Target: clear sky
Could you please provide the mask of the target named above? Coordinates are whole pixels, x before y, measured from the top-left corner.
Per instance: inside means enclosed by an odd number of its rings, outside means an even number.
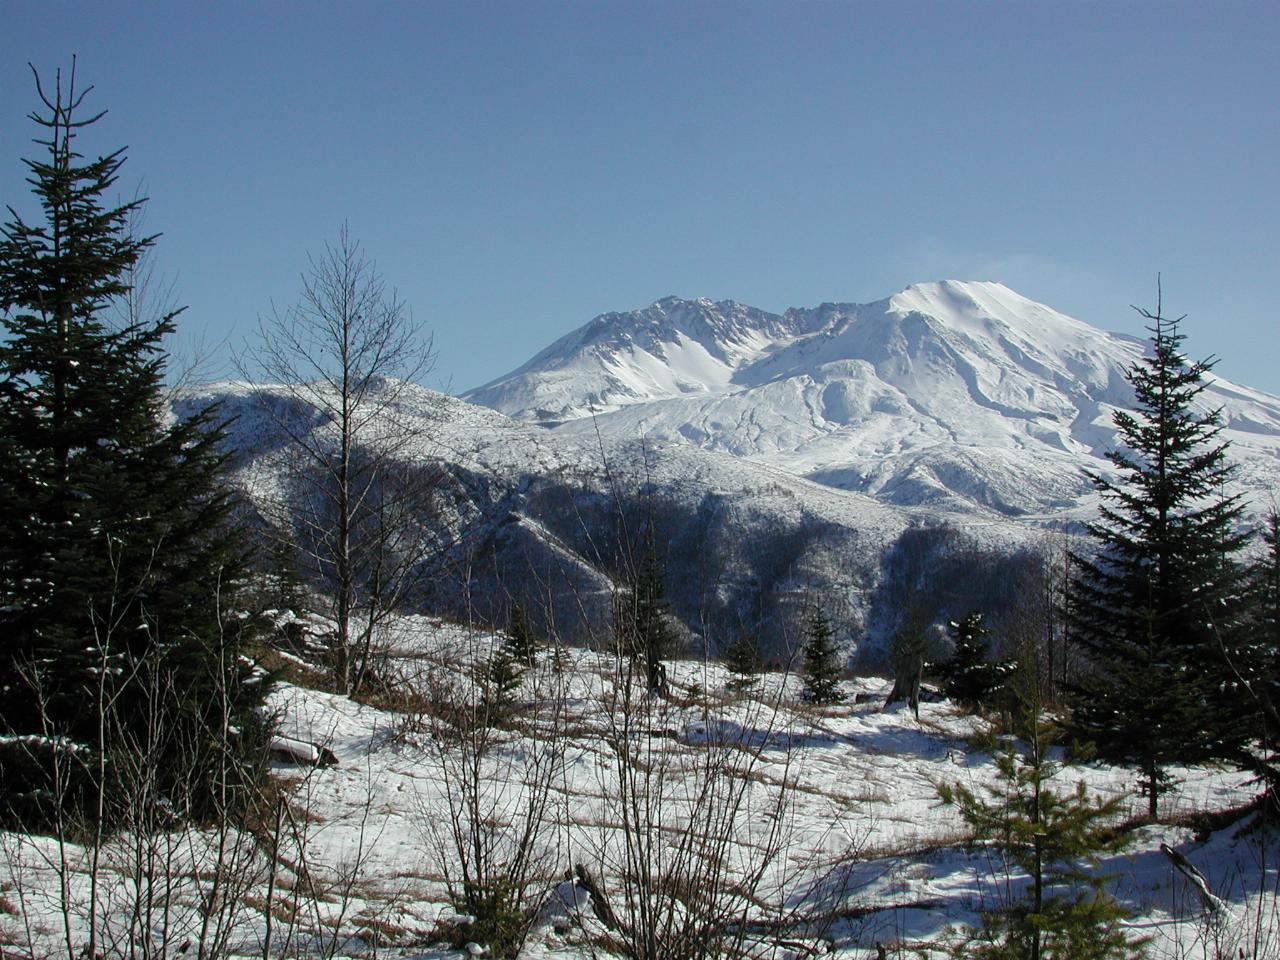
[[[766,309],[880,299],[917,280],[993,279],[1105,329],[1142,333],[1130,304],[1151,305],[1160,271],[1168,310],[1187,314],[1188,352],[1221,356],[1220,374],[1280,394],[1280,186],[1280,4],[1267,3],[1101,2],[543,2],[71,3],[0,0],[0,201],[32,212],[19,157],[32,155],[34,91],[27,60],[48,74],[77,54],[81,79],[96,85],[88,104],[111,111],[83,143],[94,154],[128,145],[124,192],[142,186],[151,198],[147,227],[162,232],[156,262],[188,307],[180,350],[201,342],[214,353],[208,374],[227,373],[226,350],[247,340],[259,314],[297,299],[299,271],[345,221],[435,340],[439,360],[429,385],[460,391],[501,375],[597,313],[641,307],[665,295],[736,299]]]

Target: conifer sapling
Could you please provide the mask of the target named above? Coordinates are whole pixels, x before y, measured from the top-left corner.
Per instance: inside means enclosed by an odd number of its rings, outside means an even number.
[[[828,619],[820,612],[814,612],[809,619],[807,630],[807,639],[803,652],[803,674],[804,684],[802,696],[806,702],[816,704],[834,704],[842,702],[845,698],[844,694],[839,688],[843,671],[833,629]]]

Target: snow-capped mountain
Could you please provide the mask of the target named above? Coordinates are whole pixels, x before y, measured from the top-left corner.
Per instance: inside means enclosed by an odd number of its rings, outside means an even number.
[[[422,610],[500,620],[513,597],[529,597],[566,637],[588,643],[611,623],[615,591],[633,569],[642,532],[661,544],[674,613],[714,650],[747,628],[772,649],[790,649],[801,611],[820,598],[844,639],[874,658],[909,610],[935,624],[979,606],[998,622],[1004,605],[1043,570],[1041,552],[1062,552],[1045,525],[1090,516],[1098,504],[1082,470],[1108,468],[1104,453],[1116,445],[1111,413],[1133,403],[1124,372],[1143,353],[1143,341],[1103,332],[994,283],[919,284],[877,304],[831,304],[775,315],[730,302],[664,300],[633,314],[608,314],[555,343],[515,373],[467,396],[515,416],[411,386],[382,414],[400,425],[417,423],[421,447],[401,451],[439,483],[432,511],[420,520],[435,542],[452,545],[435,560]],[[238,481],[267,523],[288,479],[272,451],[269,409],[287,410],[294,427],[325,435],[334,425],[285,388],[232,383],[185,392],[178,412],[218,401],[232,424]],[[1201,396],[1207,407],[1222,407],[1242,486],[1264,510],[1280,483],[1280,398],[1215,379]]]
[[[1124,373],[1145,349],[1144,341],[1098,329],[990,281],[918,283],[887,299],[868,304],[830,304],[773,314],[733,302],[666,298],[641,311],[605,314],[553,344],[519,369],[463,396],[522,420],[557,426],[557,431],[690,444],[775,466],[807,478],[901,505],[925,505],[1023,515],[1089,510],[1091,492],[1081,468],[1106,470],[1105,452],[1117,445],[1111,415],[1134,401]],[[1201,397],[1206,408],[1221,408],[1244,489],[1273,490],[1280,480],[1280,398],[1215,378]]]

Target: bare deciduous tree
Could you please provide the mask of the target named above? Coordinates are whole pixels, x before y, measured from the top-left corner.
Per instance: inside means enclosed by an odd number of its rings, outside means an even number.
[[[278,464],[288,478],[269,518],[279,535],[292,541],[301,568],[320,589],[334,625],[329,650],[337,690],[349,694],[361,687],[374,641],[392,611],[402,604],[414,586],[423,560],[436,547],[422,522],[433,502],[435,469],[423,449],[431,406],[413,382],[431,369],[434,358],[431,338],[419,332],[406,305],[387,284],[344,224],[336,241],[309,259],[298,303],[259,318],[259,346],[238,364],[245,378],[261,382],[256,394],[281,440]]]
[[[577,890],[589,898],[591,917],[578,910],[592,957],[625,957],[631,960],[699,960],[778,956],[790,937],[819,938],[829,922],[818,915],[840,899],[844,887],[813,853],[801,852],[793,748],[803,721],[787,704],[788,673],[767,677],[748,697],[710,695],[706,664],[698,682],[682,684],[675,678],[655,685],[652,664],[662,661],[651,646],[637,645],[635,627],[623,616],[590,640],[594,650],[614,652],[595,661],[599,672],[591,682],[598,700],[580,722],[593,733],[597,788],[566,811]],[[604,457],[606,475],[616,505],[622,568],[630,574],[616,589],[614,608],[634,604],[633,596],[656,549],[650,508],[644,533],[628,529],[624,490],[633,484],[617,477]],[[822,849],[830,838],[808,837],[813,849]],[[704,633],[704,650],[714,640]],[[797,889],[808,890],[794,903]]]

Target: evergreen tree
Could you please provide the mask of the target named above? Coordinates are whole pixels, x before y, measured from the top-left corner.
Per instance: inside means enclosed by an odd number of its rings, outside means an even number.
[[[623,596],[616,617],[622,651],[634,661],[644,665],[648,690],[652,693],[664,692],[666,688],[666,673],[664,661],[676,655],[677,640],[668,620],[668,605],[666,597],[664,568],[658,557],[654,538],[651,530],[646,536],[644,550],[630,590]]]
[[[885,706],[898,702],[906,702],[918,720],[920,695],[924,671],[935,645],[929,629],[928,615],[918,596],[903,605],[899,625],[890,642],[890,657],[894,673],[894,684],[886,700]]]
[[[985,798],[961,784],[943,785],[938,789],[943,802],[956,805],[978,841],[988,844],[1027,874],[1030,881],[1025,896],[985,915],[983,927],[959,951],[966,960],[1128,960],[1141,955],[1141,942],[1127,935],[1120,924],[1127,912],[1104,890],[1107,877],[1097,872],[1100,856],[1120,849],[1128,838],[1110,828],[1121,814],[1122,797],[1105,800],[1089,795],[1082,780],[1071,790],[1054,789],[1063,767],[1050,753],[1059,734],[1056,726],[1041,715],[1038,695],[1025,699],[1018,725],[1028,736],[1022,746],[1012,737],[997,738],[993,729],[988,735],[999,773],[995,782],[984,787]]]
[[[1259,664],[1258,676],[1250,685],[1250,700],[1257,718],[1255,728],[1259,734],[1262,748],[1260,754],[1246,748],[1240,755],[1241,764],[1257,773],[1265,785],[1272,811],[1280,810],[1280,651],[1280,512],[1273,509],[1266,518],[1260,535],[1266,552],[1253,564],[1251,582],[1252,602],[1250,662]]]
[[[1178,322],[1163,317],[1158,306],[1155,313],[1140,311],[1151,323],[1151,353],[1127,372],[1136,396],[1136,412],[1117,412],[1113,419],[1123,446],[1107,454],[1120,479],[1089,474],[1104,499],[1100,519],[1088,527],[1099,548],[1095,556],[1074,555],[1065,613],[1069,640],[1086,653],[1092,667],[1069,691],[1075,736],[1093,742],[1104,759],[1138,765],[1150,817],[1157,817],[1159,796],[1170,784],[1166,766],[1234,755],[1247,735],[1241,712],[1246,699],[1228,662],[1236,642],[1241,579],[1235,556],[1246,538],[1236,527],[1242,508],[1238,497],[1222,494],[1234,471],[1227,459],[1218,411],[1204,412],[1196,405],[1213,360],[1190,363],[1182,353]]]
[[[754,685],[761,669],[760,654],[756,640],[753,635],[745,631],[739,633],[725,654],[725,666],[733,676],[729,683],[729,687],[734,690],[745,690]]]
[[[984,625],[982,612],[974,611],[960,621],[950,621],[948,625],[951,632],[954,646],[952,655],[941,667],[945,693],[950,699],[971,709],[976,709],[988,702],[1000,685],[1002,672],[997,665],[989,661],[989,629]]]
[[[133,316],[122,324],[108,324],[111,308],[128,294],[132,268],[154,239],[131,236],[128,221],[143,201],[112,207],[103,204],[124,160],[121,150],[89,162],[74,149],[77,136],[102,116],[76,117],[87,90],[76,92],[74,66],[65,96],[60,73],[52,97],[36,82],[45,111],[30,114],[45,132],[46,159],[25,160],[44,221],[31,224],[12,210],[0,241],[0,444],[0,494],[7,507],[0,515],[0,731],[8,735],[0,752],[0,792],[9,802],[1,816],[33,824],[47,822],[60,802],[93,817],[111,817],[113,805],[143,765],[173,812],[204,816],[258,771],[241,752],[264,734],[257,710],[267,689],[240,656],[254,625],[229,613],[246,558],[239,540],[226,531],[231,504],[216,482],[224,464],[212,411],[164,426],[162,338],[174,330],[175,311],[148,322]]]
[[[502,727],[508,721],[523,679],[525,668],[513,653],[511,646],[507,642],[497,647],[490,659],[485,670],[481,707],[489,725]]]
[[[839,687],[843,670],[833,630],[827,618],[820,612],[814,612],[809,619],[806,642],[803,651],[803,674],[804,682],[802,697],[806,702],[816,704],[834,704],[842,702],[845,698]]]
[[[526,670],[536,666],[538,643],[523,605],[518,603],[512,609],[509,627],[503,642],[494,652],[488,663],[485,680],[484,708],[492,724],[502,726],[509,717]]]
[[[297,566],[296,548],[286,537],[264,536],[258,542],[255,552],[259,558],[256,572],[262,585],[260,592],[262,603],[269,609],[297,614],[305,609],[305,588]]]
[[[518,602],[512,609],[508,628],[506,645],[512,657],[523,666],[531,668],[537,665],[537,658],[540,642],[531,625],[526,608]]]
[[[1256,618],[1261,627],[1259,642],[1272,658],[1280,653],[1280,511],[1272,509],[1267,516],[1260,534],[1266,553],[1254,566],[1254,582]]]

